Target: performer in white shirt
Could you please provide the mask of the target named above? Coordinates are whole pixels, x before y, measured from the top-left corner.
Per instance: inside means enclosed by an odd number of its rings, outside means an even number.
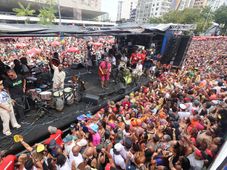
[[[64,71],[63,70],[63,65],[61,64],[60,63],[58,67],[56,67],[56,66],[52,64],[53,65],[51,65],[54,71],[53,77],[52,82],[53,80],[53,89],[54,91],[59,90],[64,88],[64,83],[66,75]]]

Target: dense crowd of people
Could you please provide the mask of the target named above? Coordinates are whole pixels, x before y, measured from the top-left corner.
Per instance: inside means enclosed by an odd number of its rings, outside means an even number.
[[[136,169],[143,170],[164,169],[179,170],[197,170],[208,168],[216,156],[220,147],[224,141],[227,128],[226,116],[227,100],[227,84],[226,80],[227,66],[226,53],[227,49],[225,36],[218,39],[198,40],[192,40],[183,67],[176,69],[162,65],[157,61],[153,61],[149,68],[153,71],[157,70],[158,74],[150,74],[151,80],[147,86],[143,86],[137,91],[131,93],[119,102],[109,101],[106,107],[102,108],[94,114],[88,113],[79,116],[75,122],[70,127],[70,131],[64,138],[62,131],[50,125],[48,129],[50,136],[46,141],[31,146],[21,138],[18,141],[24,146],[27,151],[17,157],[13,155],[4,155],[3,151],[0,154],[0,169],[14,169],[14,167],[21,170],[46,169],[68,170],[85,169],[111,170],[115,169],[130,170]],[[144,60],[140,58],[138,63],[144,64]]]

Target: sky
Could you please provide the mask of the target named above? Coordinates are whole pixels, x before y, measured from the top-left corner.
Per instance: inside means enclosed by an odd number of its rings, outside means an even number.
[[[102,11],[107,12],[109,13],[110,17],[111,20],[114,21],[116,20],[117,16],[117,8],[118,0],[102,0]]]

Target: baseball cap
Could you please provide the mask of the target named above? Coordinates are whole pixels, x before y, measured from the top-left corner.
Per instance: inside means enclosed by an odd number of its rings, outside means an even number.
[[[75,140],[77,138],[75,136],[68,134],[63,140],[64,144],[65,143]]]

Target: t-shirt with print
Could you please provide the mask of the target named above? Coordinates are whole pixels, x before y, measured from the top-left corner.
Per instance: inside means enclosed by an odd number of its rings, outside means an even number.
[[[0,103],[3,104],[10,101],[10,97],[9,94],[5,91],[1,91],[0,94]]]
[[[23,90],[23,82],[24,80],[22,76],[18,75],[16,79],[12,80],[13,79],[7,79],[4,83],[5,88],[9,89],[9,91],[11,98],[15,99],[24,95]]]

